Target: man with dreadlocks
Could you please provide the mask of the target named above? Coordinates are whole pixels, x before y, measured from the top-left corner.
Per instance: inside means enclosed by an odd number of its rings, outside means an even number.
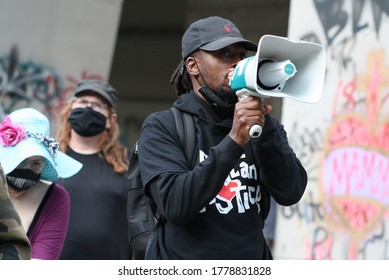
[[[247,51],[256,51],[258,45],[243,38],[236,26],[229,20],[214,16],[196,21],[187,29],[182,39],[182,60],[173,75],[171,81],[175,87],[179,98],[174,104],[175,108],[193,115],[196,132],[196,154],[194,162],[187,162],[183,149],[178,140],[172,112],[168,110],[150,115],[144,122],[139,139],[139,157],[142,179],[146,194],[154,200],[160,214],[167,220],[160,224],[149,245],[146,254],[147,259],[273,259],[263,234],[263,221],[268,209],[263,209],[261,200],[270,199],[262,195],[264,187],[279,204],[288,206],[297,203],[301,198],[307,185],[307,175],[305,170],[288,143],[285,130],[278,120],[270,116],[271,106],[263,104],[262,99],[251,97],[239,100],[229,85],[229,80],[238,62],[246,58]],[[249,138],[249,128],[256,123],[264,128],[259,138]]]

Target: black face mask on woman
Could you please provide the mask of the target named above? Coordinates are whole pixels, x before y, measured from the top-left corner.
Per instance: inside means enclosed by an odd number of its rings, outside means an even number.
[[[41,175],[36,173],[30,169],[14,169],[13,171],[6,175],[6,179],[9,187],[17,192],[22,192],[27,190],[37,184],[37,183],[40,179]]]
[[[72,129],[80,135],[85,137],[89,137],[94,136],[100,133],[105,129],[106,125],[107,118],[102,114],[96,111],[89,107],[83,108],[75,108],[71,113],[68,119],[71,125]]]

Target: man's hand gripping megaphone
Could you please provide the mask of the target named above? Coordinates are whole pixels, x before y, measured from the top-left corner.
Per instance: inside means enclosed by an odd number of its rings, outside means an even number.
[[[271,105],[263,105],[263,101],[266,96],[261,95],[258,91],[245,87],[241,84],[247,75],[253,76],[257,83],[261,86],[269,89],[274,88],[285,82],[289,79],[294,76],[297,71],[293,63],[289,60],[282,61],[280,62],[268,60],[262,60],[254,71],[256,73],[245,73],[245,71],[251,71],[247,64],[254,62],[251,60],[255,57],[249,57],[239,62],[235,69],[228,79],[230,79],[229,83],[233,90],[237,88],[241,88],[235,91],[240,101],[241,100],[251,96],[260,99],[259,109],[263,114],[263,116],[271,111]],[[252,138],[256,138],[260,136],[262,132],[262,128],[261,124],[253,124],[249,130],[249,134]]]
[[[271,107],[270,105],[266,105],[266,107],[263,103],[263,98],[257,92],[247,89],[241,89],[236,92],[237,97],[238,95],[239,101],[247,98],[251,96],[252,97],[258,98],[260,103],[258,107],[261,112],[262,110],[263,116],[271,111]],[[249,135],[253,138],[258,138],[262,133],[262,127],[264,124],[264,118],[262,126],[261,125],[256,123],[257,124],[252,125],[249,130]]]

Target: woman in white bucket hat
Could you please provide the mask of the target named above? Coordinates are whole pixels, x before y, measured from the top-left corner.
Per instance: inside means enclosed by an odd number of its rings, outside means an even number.
[[[60,185],[50,182],[60,177],[66,178],[75,174],[81,169],[82,164],[58,150],[59,144],[56,140],[50,137],[50,123],[46,116],[32,108],[24,108],[15,111],[5,118],[0,126],[0,160],[5,172],[11,198],[19,214],[32,246],[32,259],[58,259],[63,247],[68,225],[70,209],[70,198],[68,192]]]

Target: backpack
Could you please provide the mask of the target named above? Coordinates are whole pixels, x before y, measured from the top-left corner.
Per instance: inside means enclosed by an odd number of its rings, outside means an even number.
[[[144,259],[149,239],[151,235],[158,225],[165,222],[164,218],[157,210],[156,204],[152,200],[145,195],[139,167],[139,159],[138,140],[129,156],[128,182],[127,195],[127,214],[128,236],[132,249],[133,259],[140,260]],[[169,108],[173,113],[177,132],[182,148],[185,153],[188,162],[192,163],[196,150],[196,144],[195,129],[193,117],[189,114],[181,111],[174,107]],[[261,193],[260,207],[262,212],[263,223],[266,218],[270,208],[270,195],[266,188],[261,185],[260,189]]]
[[[145,254],[150,235],[156,228],[159,224],[164,222],[163,216],[159,214],[153,201],[144,194],[144,190],[139,167],[138,148],[138,140],[133,148],[129,158],[127,198],[127,214],[128,236],[132,249],[133,259],[137,260],[144,259]],[[192,162],[196,151],[195,147],[196,143],[194,120],[190,114],[181,111],[174,107],[169,108],[173,113],[177,131],[182,148],[185,153],[188,162]]]

